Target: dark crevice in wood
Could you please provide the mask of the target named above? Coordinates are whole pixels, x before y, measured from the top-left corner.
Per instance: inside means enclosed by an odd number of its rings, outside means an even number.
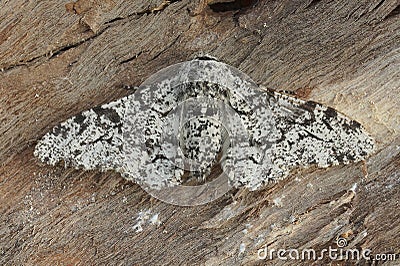
[[[152,8],[150,8],[140,11],[130,14],[124,17],[117,17],[110,20],[104,23],[105,25],[109,24],[122,20],[129,18],[133,16],[141,16],[145,15],[154,14],[158,13],[162,11],[171,4],[176,2],[180,2],[182,0],[168,0],[170,1],[164,0],[159,6]]]
[[[110,20],[105,22],[104,25],[106,25],[114,23],[118,21],[126,19],[133,16],[137,14],[138,13],[132,13],[134,14],[130,14],[124,17],[116,17]]]
[[[180,2],[182,0],[164,0],[160,5],[154,8],[147,10],[144,11],[140,13],[138,13],[138,15],[145,14],[157,13],[162,11],[171,4],[176,2]]]
[[[391,11],[388,15],[384,17],[384,20],[386,20],[395,16],[398,16],[400,13],[400,4],[398,5],[397,6],[397,7]]]
[[[140,52],[131,57],[120,62],[119,65],[121,65],[132,61],[138,58],[143,52],[144,51],[140,51]]]
[[[137,86],[129,85],[123,84],[125,85],[122,85],[119,87],[125,90],[130,91],[133,93],[139,88]]]
[[[178,35],[170,44],[155,55],[151,60],[155,60],[156,59],[163,53],[167,50],[175,45],[181,36],[182,35]]]
[[[92,36],[92,37],[85,39],[79,42],[75,43],[62,47],[56,51],[51,53],[49,60],[54,58],[71,49],[75,48],[79,46],[85,42],[89,41],[96,37],[97,36]]]
[[[106,26],[108,25],[121,20],[137,15],[142,15],[161,12],[168,6],[173,3],[181,1],[182,0],[172,0],[170,1],[165,1],[159,6],[155,8],[142,11],[131,14],[125,17],[118,17],[104,23],[106,27],[97,33],[93,35],[78,42],[61,47],[55,51],[51,51],[45,54],[39,55],[25,61],[21,61],[15,64],[13,64],[5,68],[1,68],[1,72],[6,72],[18,67],[23,66],[27,66],[32,63],[42,58],[50,56],[48,59],[52,59],[66,51],[79,46],[84,43],[93,39],[99,36],[111,26]],[[134,59],[134,58],[126,60],[120,63],[121,64],[128,62]]]
[[[311,1],[307,6],[306,8],[310,8],[315,6],[320,2],[323,0],[311,0]]]
[[[235,0],[231,2],[221,2],[213,3],[209,4],[210,9],[215,12],[220,13],[218,12],[236,11],[240,10],[247,9],[254,6],[259,1],[255,0]]]
[[[48,57],[47,61],[48,60],[52,59],[65,52],[69,50],[77,47],[85,43],[94,39],[99,36],[103,33],[109,28],[105,27],[104,29],[93,35],[89,37],[72,44],[66,45],[61,47],[54,51],[51,51],[46,53],[32,58],[25,61],[21,61],[15,64],[11,65],[6,68],[2,69],[1,73],[2,72],[6,72],[14,69],[21,66],[28,66],[32,64],[41,59]]]
[[[386,0],[381,0],[374,8],[374,10],[378,10]]]

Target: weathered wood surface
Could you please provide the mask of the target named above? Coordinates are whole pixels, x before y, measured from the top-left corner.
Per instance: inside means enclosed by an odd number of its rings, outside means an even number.
[[[159,0],[133,2],[117,0],[67,2],[63,1],[29,1],[0,1],[0,160],[0,265],[91,265],[108,264],[136,265],[179,264],[235,265],[272,263],[257,260],[257,250],[268,244],[269,249],[311,247],[320,250],[329,246],[336,247],[335,239],[341,235],[348,240],[348,247],[369,248],[375,253],[400,253],[399,175],[400,163],[400,4],[398,0],[346,1],[307,0],[303,1],[239,1],[235,4],[216,1],[173,1],[168,5]],[[367,162],[322,169],[297,170],[288,179],[256,192],[241,190],[233,191],[216,201],[204,206],[192,207],[178,207],[165,204],[150,197],[136,184],[125,181],[116,173],[87,172],[38,164],[32,154],[35,142],[53,126],[78,112],[131,93],[122,88],[127,85],[138,85],[151,74],[167,65],[190,59],[198,52],[206,52],[244,71],[259,83],[274,89],[295,91],[300,97],[324,103],[361,122],[377,141],[378,150]],[[142,232],[135,232],[136,217],[141,210],[150,210],[152,214],[158,213],[161,225],[144,224]],[[308,264],[312,261],[282,261],[275,259],[274,264]]]

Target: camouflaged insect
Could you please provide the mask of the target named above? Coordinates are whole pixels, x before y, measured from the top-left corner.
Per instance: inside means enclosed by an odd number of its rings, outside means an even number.
[[[183,183],[188,172],[201,179],[205,180],[215,165],[220,165],[223,171],[228,173],[230,185],[236,187],[244,186],[254,190],[271,180],[275,181],[286,177],[292,168],[313,165],[322,167],[363,160],[374,151],[374,142],[360,124],[331,108],[312,101],[305,101],[258,86],[250,78],[233,67],[208,57],[203,57],[168,67],[153,75],[130,95],[115,101],[83,112],[58,125],[38,142],[34,154],[43,162],[54,165],[63,160],[67,166],[85,169],[116,170],[126,178],[141,184],[145,183],[154,188],[159,188],[178,185]]]

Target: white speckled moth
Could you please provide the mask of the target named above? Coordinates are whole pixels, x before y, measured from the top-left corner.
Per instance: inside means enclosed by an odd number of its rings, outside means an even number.
[[[114,169],[130,180],[140,183],[146,182],[153,187],[174,186],[182,183],[186,172],[193,171],[193,175],[205,179],[215,164],[220,164],[223,171],[234,170],[228,175],[230,184],[235,187],[244,186],[254,190],[270,180],[278,180],[286,177],[291,169],[311,165],[322,167],[362,160],[374,151],[374,142],[360,124],[331,108],[315,102],[302,100],[260,87],[248,77],[234,68],[209,57],[203,57],[168,67],[155,74],[130,95],[110,103],[83,112],[69,119],[55,127],[38,142],[34,153],[41,161],[53,165],[62,160],[69,166],[86,169],[98,169],[103,170]]]

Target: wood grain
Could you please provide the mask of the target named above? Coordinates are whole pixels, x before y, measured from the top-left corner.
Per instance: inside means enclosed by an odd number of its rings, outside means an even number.
[[[5,265],[115,265],[205,264],[209,265],[298,264],[309,265],[311,261],[259,261],[256,252],[266,245],[270,248],[314,248],[319,251],[330,246],[336,247],[336,239],[341,236],[347,239],[349,248],[369,248],[374,253],[400,253],[400,177],[400,111],[400,2],[396,0],[368,1],[335,1],[317,0],[295,1],[246,1],[226,7],[226,11],[211,9],[206,1],[102,1],[28,1],[17,0],[0,2],[0,173],[0,264]],[[324,103],[344,113],[363,124],[377,141],[378,151],[365,162],[323,169],[299,169],[284,181],[270,185],[259,191],[233,190],[218,200],[204,206],[190,207],[171,206],[152,198],[137,185],[126,181],[115,173],[65,169],[63,165],[52,167],[39,164],[32,154],[36,141],[56,124],[81,111],[132,93],[123,87],[139,84],[154,72],[168,65],[190,59],[203,51],[244,71],[258,83],[277,90],[295,91],[301,97]],[[137,216],[142,209],[159,214],[161,225],[144,224],[142,233],[134,230]],[[221,5],[228,5],[230,1],[212,1]],[[343,265],[357,262],[338,261]],[[397,262],[385,262],[393,266]],[[241,243],[245,250],[240,252]]]

